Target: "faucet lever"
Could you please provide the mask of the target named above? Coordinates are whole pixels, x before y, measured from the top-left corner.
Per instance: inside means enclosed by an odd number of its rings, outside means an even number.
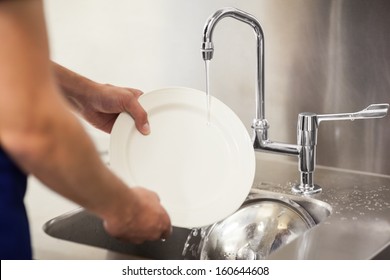
[[[358,112],[351,113],[329,114],[317,115],[317,117],[318,123],[322,121],[346,120],[350,120],[352,121],[356,119],[362,119],[381,118],[385,117],[387,114],[389,106],[389,104],[384,103],[382,104],[372,104],[370,105],[366,108]]]
[[[387,115],[389,104],[373,104],[360,111],[352,113],[326,114],[318,115],[314,113],[303,113],[299,114],[298,123],[298,138],[297,138],[299,150],[299,170],[301,174],[300,183],[292,188],[293,193],[309,195],[321,192],[321,187],[313,183],[313,174],[315,169],[316,157],[316,151],[318,128],[320,122],[323,121],[351,120],[352,121],[356,119],[363,119],[382,118]]]

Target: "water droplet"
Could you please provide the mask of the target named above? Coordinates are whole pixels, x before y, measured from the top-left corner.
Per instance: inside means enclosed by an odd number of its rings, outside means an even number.
[[[237,260],[254,260],[256,259],[256,255],[254,251],[250,248],[246,246],[238,250],[236,257]]]

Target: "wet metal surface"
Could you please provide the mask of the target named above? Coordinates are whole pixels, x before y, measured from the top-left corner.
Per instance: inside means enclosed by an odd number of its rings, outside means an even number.
[[[291,186],[298,181],[298,173],[296,164],[284,161],[261,160],[261,153],[257,162],[257,171],[253,191],[270,191],[291,197],[310,213],[314,213],[317,209],[322,209],[323,213],[317,211],[317,217],[314,217],[318,224],[282,248],[270,255],[268,259],[355,259],[390,258],[388,250],[383,251],[390,243],[390,177],[371,174],[366,174],[344,170],[319,167],[315,174],[315,181],[323,187],[323,192],[310,198],[294,196],[291,195]],[[45,231],[50,235],[57,238],[107,249],[109,251],[127,254],[129,258],[182,259],[184,246],[191,231],[188,229],[174,228],[173,235],[164,242],[148,242],[142,245],[133,245],[119,241],[107,235],[104,231],[100,220],[84,210],[80,210],[54,219],[45,225]],[[310,201],[320,201],[319,205]],[[330,205],[331,209],[327,209],[326,205]]]

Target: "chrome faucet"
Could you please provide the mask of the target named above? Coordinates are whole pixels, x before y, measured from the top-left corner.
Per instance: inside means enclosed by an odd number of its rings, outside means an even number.
[[[322,121],[337,120],[349,120],[375,118],[380,118],[386,116],[388,110],[389,104],[374,104],[359,112],[354,113],[336,114],[318,115],[314,113],[302,113],[298,115],[297,136],[297,144],[289,144],[271,141],[268,137],[268,130],[270,126],[265,117],[264,86],[264,35],[259,21],[252,15],[236,8],[229,7],[218,10],[212,15],[207,20],[203,30],[202,56],[205,61],[213,59],[214,47],[212,40],[213,31],[216,25],[222,18],[231,17],[248,24],[254,29],[257,43],[257,57],[256,61],[257,65],[256,92],[256,116],[252,124],[253,132],[253,146],[256,151],[262,151],[273,152],[298,156],[299,160],[300,183],[292,188],[293,193],[308,195],[319,193],[322,189],[318,185],[314,184],[313,175],[315,169],[317,136],[319,123]]]

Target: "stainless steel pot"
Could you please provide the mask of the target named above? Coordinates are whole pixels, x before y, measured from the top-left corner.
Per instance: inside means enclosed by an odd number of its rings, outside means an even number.
[[[201,244],[201,259],[219,259],[228,260],[243,259],[248,260],[263,259],[277,249],[291,241],[312,227],[316,224],[313,219],[303,207],[287,198],[281,197],[276,198],[268,197],[248,200],[240,209],[229,217],[209,227],[206,231],[206,235]]]

